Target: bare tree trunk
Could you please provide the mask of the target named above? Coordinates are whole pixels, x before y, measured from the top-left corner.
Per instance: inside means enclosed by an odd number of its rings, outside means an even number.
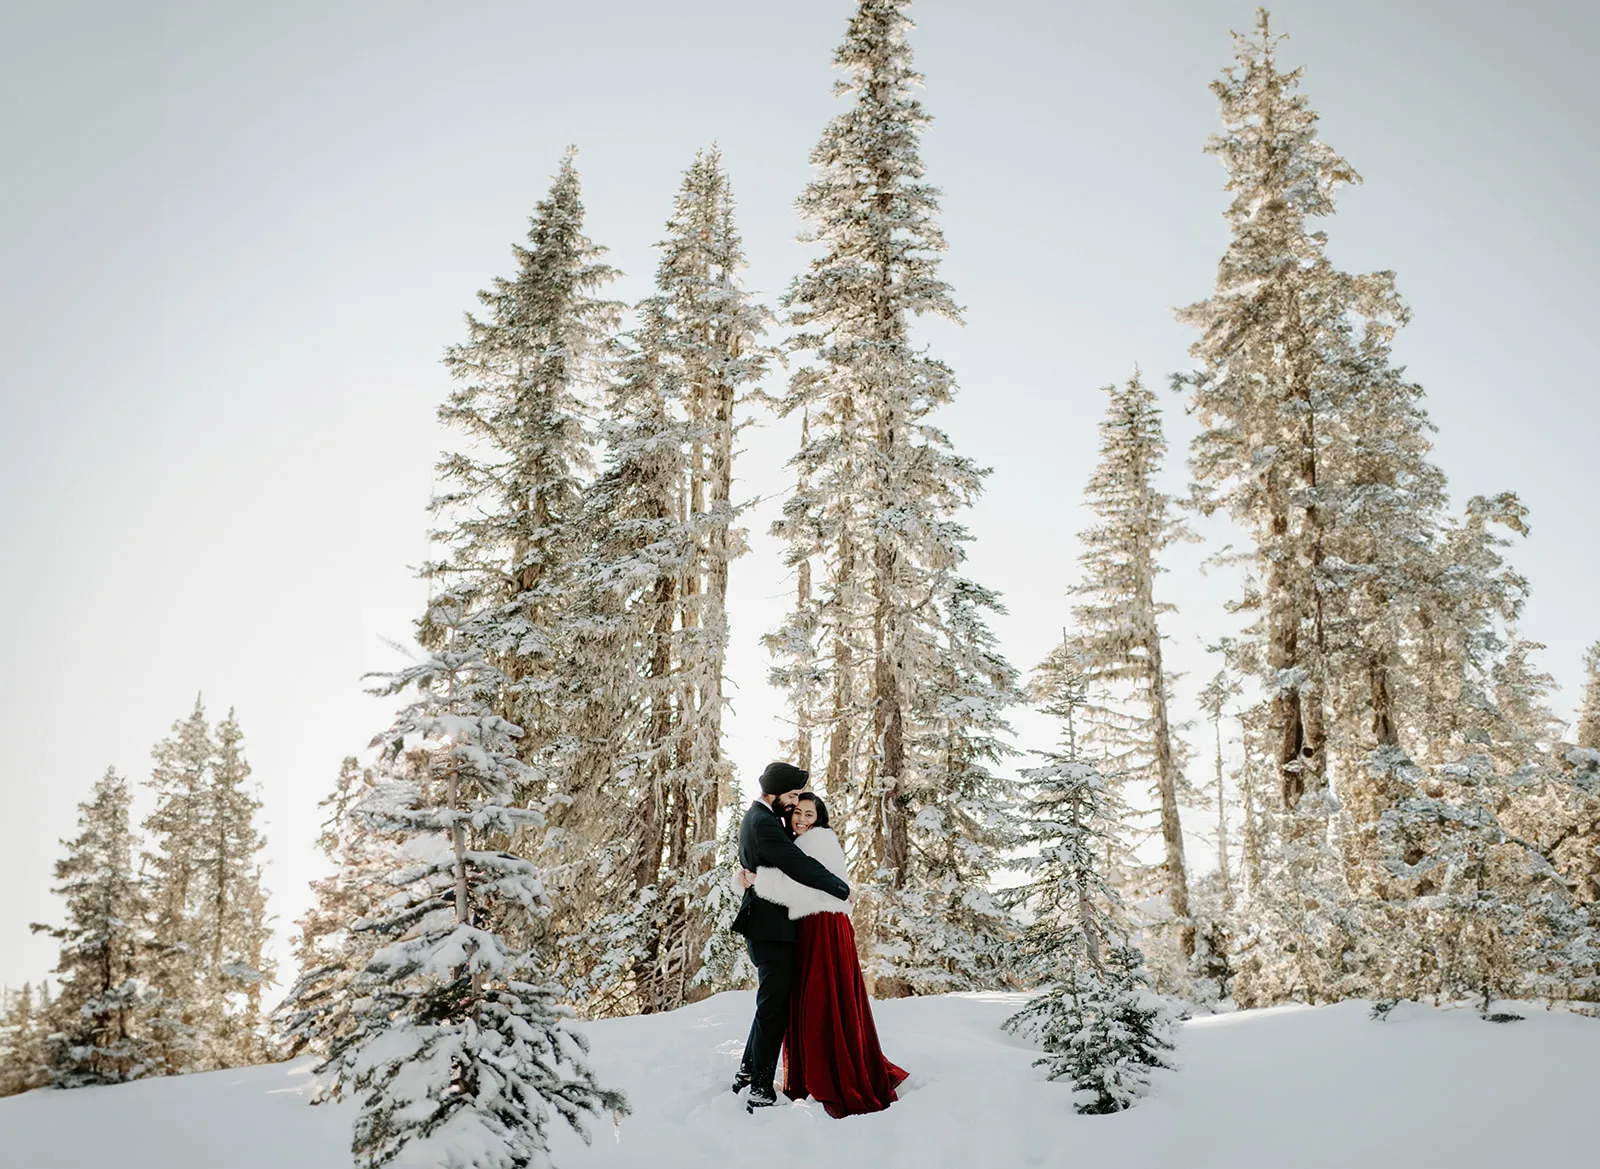
[[[852,741],[850,721],[854,705],[854,671],[853,652],[849,641],[848,614],[840,596],[849,586],[847,578],[837,582],[833,604],[837,623],[833,632],[833,691],[830,718],[831,723],[826,771],[826,789],[829,797],[841,796],[853,810],[859,796],[852,783]],[[848,529],[841,535],[838,555],[842,574],[849,572],[854,556],[852,534]]]
[[[1397,747],[1400,743],[1393,711],[1393,690],[1388,662],[1374,655],[1369,664],[1369,683],[1372,714],[1371,731],[1377,747]]]
[[[735,387],[725,380],[716,383],[712,414],[712,435],[709,506],[716,518],[709,539],[708,592],[708,618],[713,630],[715,650],[710,666],[707,692],[699,697],[703,708],[709,709],[709,749],[714,755],[708,774],[720,774],[724,674],[729,633],[727,614],[727,596],[732,549],[730,527]],[[715,840],[722,793],[715,782],[707,793],[700,825],[701,839]],[[737,357],[741,344],[738,339],[730,339],[729,352]]]
[[[909,826],[902,787],[905,768],[904,705],[891,648],[895,643],[892,623],[894,618],[886,597],[880,599],[875,627],[875,662],[873,694],[873,735],[878,747],[875,762],[869,765],[869,790],[882,792],[869,804],[875,812],[874,853],[880,867],[888,872],[888,888],[897,891],[906,888],[910,862]],[[873,988],[879,998],[904,997],[913,992],[909,983],[899,978],[877,978]],[[892,552],[881,544],[874,558],[880,572],[892,571]],[[868,946],[876,939],[865,937]]]
[[[213,1000],[207,1007],[214,1011],[213,1022],[219,1029],[224,1018],[221,969],[223,962],[223,939],[228,889],[228,861],[226,845],[226,823],[220,807],[222,794],[217,788],[214,771],[213,793],[214,797],[212,813],[216,820],[215,856],[213,860],[215,891],[213,900],[212,947],[210,968],[206,973],[206,980],[210,985],[210,996]],[[215,1051],[214,1056],[223,1054]]]
[[[1586,649],[1584,659],[1585,681],[1579,716],[1575,734],[1576,746],[1586,749],[1600,749],[1600,642],[1595,642]]]
[[[1243,863],[1245,887],[1250,892],[1257,892],[1261,889],[1262,871],[1262,852],[1255,792],[1254,760],[1250,742],[1250,733],[1243,712],[1239,716],[1243,757],[1241,776],[1241,793],[1244,822],[1242,832]]]
[[[466,825],[459,815],[461,809],[459,759],[452,753],[446,776],[447,806],[454,817],[451,831],[454,863],[454,885],[455,915],[458,925],[472,925],[472,914],[469,902],[468,875],[466,861]],[[481,993],[484,981],[483,971],[476,971],[471,975],[470,984],[473,996]],[[477,947],[470,942],[465,949],[469,962]]]
[[[795,689],[796,716],[795,752],[797,765],[804,770],[811,771],[813,766],[813,730],[814,716],[812,708],[813,694],[807,681]],[[808,546],[807,555],[797,563],[797,595],[796,616],[803,623],[808,622],[813,590],[812,565]],[[810,411],[808,406],[802,411],[801,430],[801,449],[806,450],[810,440]],[[807,652],[802,664],[808,669],[816,664],[814,656],[816,648],[809,638],[816,632],[814,627],[807,630]],[[810,484],[803,469],[797,483],[797,489],[804,495]],[[830,786],[828,794],[831,798],[835,793]]]
[[[1154,621],[1154,606],[1147,577],[1142,602],[1149,618],[1145,640],[1147,694],[1155,721],[1155,746],[1157,758],[1161,825],[1165,856],[1166,893],[1173,912],[1178,921],[1180,947],[1185,960],[1194,956],[1195,928],[1191,917],[1183,837],[1176,793],[1178,771],[1172,743],[1164,681],[1160,640]]]
[[[517,491],[513,507],[521,514],[511,558],[517,572],[508,585],[508,600],[520,599],[526,618],[535,629],[545,626],[545,616],[531,598],[542,583],[550,551],[548,534],[553,522],[548,494],[536,467],[526,467],[522,469],[536,485],[531,490]],[[522,693],[520,684],[540,670],[543,664],[534,656],[513,650],[496,663],[503,669],[508,682],[496,712],[523,729],[524,734],[516,740],[515,752],[522,763],[532,763],[545,747],[550,731],[550,714],[543,699]],[[530,790],[517,793],[520,803],[532,807],[545,793]]]
[[[1309,693],[1299,632],[1305,615],[1301,610],[1302,591],[1294,564],[1295,550],[1289,538],[1288,496],[1275,469],[1268,472],[1268,499],[1272,554],[1270,558],[1267,585],[1268,685],[1274,688],[1269,710],[1269,724],[1275,743],[1275,762],[1280,784],[1283,809],[1295,812],[1309,785],[1315,788],[1321,775],[1321,717],[1312,718],[1313,709],[1320,707],[1320,697]]]
[[[1295,665],[1304,677],[1298,692],[1302,733],[1300,751],[1302,794],[1308,790],[1320,800],[1327,789],[1327,733],[1323,671],[1326,663],[1325,618],[1320,574],[1324,560],[1325,517],[1316,494],[1319,488],[1319,455],[1316,425],[1318,414],[1308,378],[1299,361],[1308,346],[1297,288],[1290,287],[1287,306],[1289,319],[1285,342],[1290,351],[1287,381],[1292,394],[1301,402],[1302,418],[1300,485],[1313,494],[1304,511],[1304,528],[1289,553],[1298,574],[1304,572],[1304,593],[1295,597],[1300,605],[1309,601],[1309,612],[1303,615],[1311,620],[1311,647],[1298,646]],[[1302,569],[1297,545],[1309,545],[1307,562]]]
[[[1215,740],[1215,772],[1216,778],[1218,871],[1224,911],[1232,911],[1235,899],[1228,848],[1228,840],[1224,764],[1220,726],[1221,722],[1219,703],[1218,717],[1213,720]]]
[[[668,830],[668,818],[673,812],[673,792],[667,791],[667,776],[670,764],[670,739],[673,723],[673,697],[658,685],[652,692],[649,726],[650,770],[645,806],[642,810],[639,850],[634,859],[634,884],[637,892],[658,885]],[[671,667],[671,637],[675,616],[673,579],[663,576],[658,580],[651,598],[656,615],[649,677],[657,682],[667,677]],[[647,1013],[660,1008],[660,988],[658,976],[661,936],[653,930],[647,938],[644,952],[638,959],[635,972],[642,1012]]]
[[[1347,819],[1347,830],[1343,837],[1346,880],[1353,889],[1384,899],[1394,896],[1396,891],[1378,861],[1378,826],[1384,812],[1394,805],[1396,794],[1387,778],[1361,766],[1354,766],[1350,775],[1341,781],[1341,793]],[[1371,746],[1379,749],[1399,747],[1387,652],[1376,647],[1367,655],[1366,676],[1370,722]]]
[[[874,813],[873,858],[888,875],[888,888],[897,893],[906,888],[910,877],[910,845],[905,782],[905,724],[907,699],[900,670],[903,634],[896,590],[899,566],[892,536],[875,536],[872,562],[874,667],[871,696],[873,751],[870,757],[867,788]],[[892,384],[877,409],[878,499],[888,507],[898,502],[900,488],[894,477],[896,447],[902,440],[900,387]],[[913,992],[909,983],[900,978],[878,978],[874,990],[879,997],[903,997]],[[880,305],[879,316],[888,335],[897,336],[900,331],[888,305]],[[866,942],[869,946],[877,941],[875,928]],[[885,286],[889,275],[885,264]]]
[[[797,766],[808,772],[813,768],[813,741],[810,693],[803,690],[798,697],[796,716],[796,746]],[[797,613],[804,614],[811,602],[811,562],[808,558],[801,561],[797,568]]]

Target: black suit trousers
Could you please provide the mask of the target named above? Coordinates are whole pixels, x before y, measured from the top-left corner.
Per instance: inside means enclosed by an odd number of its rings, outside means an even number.
[[[747,949],[758,974],[755,1016],[747,1040],[741,1064],[741,1077],[747,1077],[754,1087],[773,1090],[777,1063],[787,1023],[789,1001],[794,969],[794,942],[747,938]]]

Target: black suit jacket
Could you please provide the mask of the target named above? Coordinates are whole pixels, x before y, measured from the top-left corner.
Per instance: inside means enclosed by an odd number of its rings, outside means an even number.
[[[763,801],[757,800],[744,814],[739,833],[739,861],[744,868],[753,871],[764,865],[778,868],[796,881],[843,899],[849,897],[849,886],[818,861],[801,851],[789,837],[776,813]],[[758,897],[753,888],[745,891],[743,904],[732,927],[752,940],[794,941],[797,929],[785,906]]]

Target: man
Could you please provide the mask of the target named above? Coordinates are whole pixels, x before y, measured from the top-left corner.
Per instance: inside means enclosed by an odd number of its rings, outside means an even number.
[[[786,1025],[793,970],[796,927],[784,906],[762,899],[749,887],[732,928],[746,937],[748,953],[759,975],[755,1015],[733,1089],[736,1094],[749,1086],[747,1105],[751,1110],[776,1104],[774,1076]],[[762,795],[745,813],[739,833],[739,859],[742,867],[753,872],[764,865],[778,868],[794,880],[847,900],[850,896],[849,885],[797,847],[784,829],[778,813],[793,808],[808,778],[808,772],[785,762],[774,762],[765,769],[760,780]]]

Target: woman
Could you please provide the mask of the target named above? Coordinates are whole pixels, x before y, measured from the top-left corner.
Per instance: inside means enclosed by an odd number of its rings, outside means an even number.
[[[812,1096],[835,1118],[883,1110],[897,1098],[895,1090],[908,1074],[887,1060],[881,1051],[859,962],[848,903],[802,884],[776,869],[764,867],[753,874],[740,870],[735,880],[741,887],[753,883],[759,897],[787,906],[790,917],[798,921],[795,973],[784,1043],[784,1093],[793,1099]],[[826,806],[814,792],[802,792],[789,818],[797,846],[843,879],[849,879],[843,850],[829,824]]]

